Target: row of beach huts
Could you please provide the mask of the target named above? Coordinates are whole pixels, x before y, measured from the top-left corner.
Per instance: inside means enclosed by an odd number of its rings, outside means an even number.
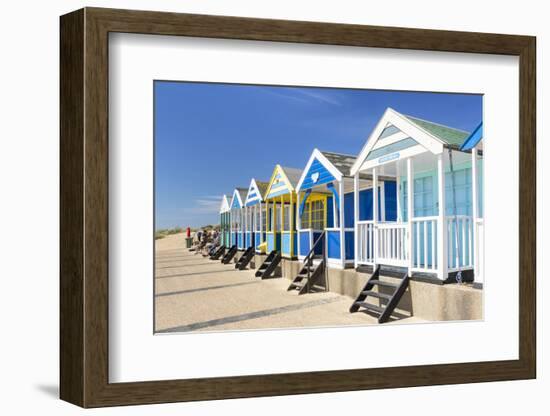
[[[278,270],[294,270],[289,288],[305,293],[319,289],[327,290],[330,272],[342,277],[342,270],[367,273],[368,277],[354,296],[355,300],[349,310],[353,312],[363,308],[378,315],[380,322],[386,321],[407,288],[411,279],[436,284],[471,282],[477,289],[483,285],[483,149],[481,123],[472,133],[402,114],[388,107],[357,156],[314,149],[305,167],[299,169],[276,165],[269,181],[251,177],[248,187],[238,187],[222,198],[220,213],[221,245],[214,257],[226,262],[237,262],[236,267],[243,268],[250,262],[255,263],[257,277],[270,277]],[[281,262],[297,262],[296,269],[281,268]],[[380,278],[382,274],[401,278],[394,281]],[[376,303],[368,301],[370,296],[376,298]]]

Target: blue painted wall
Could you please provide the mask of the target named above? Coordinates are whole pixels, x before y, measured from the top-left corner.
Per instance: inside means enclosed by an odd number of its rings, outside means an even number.
[[[318,185],[333,182],[335,178],[319,160],[315,158],[306,174],[300,190],[306,190]],[[313,182],[312,175],[318,174],[317,181]]]
[[[330,197],[327,197],[327,228],[330,228],[334,226],[334,210],[333,206],[334,202],[334,198],[332,196],[328,196]]]
[[[257,247],[265,241],[265,232],[255,232],[254,235],[255,243],[255,247]]]
[[[299,253],[301,256],[305,256],[309,253],[310,247],[309,231],[303,231],[299,232],[300,249],[300,253]]]
[[[386,221],[397,221],[397,186],[396,181],[386,181],[384,186],[384,190],[385,204],[386,208],[385,215]]]
[[[327,257],[335,259],[340,259],[340,231],[327,231],[327,236],[328,240],[327,247],[328,245],[327,253]]]
[[[291,257],[295,257],[296,255],[296,244],[297,238],[296,233],[292,233],[286,232],[288,233],[282,233],[281,238],[281,251],[283,255],[284,256]],[[293,242],[293,246],[292,248],[291,242]]]
[[[346,231],[345,234],[345,258],[348,259],[354,259],[354,231]]]
[[[344,197],[344,224],[345,228],[353,228],[354,226],[354,194],[352,191],[351,193],[345,194]]]
[[[243,233],[240,232],[236,235],[238,235],[238,248],[240,249],[244,248]]]
[[[386,207],[385,215],[386,217],[386,221],[395,221],[397,218],[397,187],[395,181],[386,181],[385,186],[384,195]],[[361,190],[359,194],[359,206],[360,204],[359,217],[360,221],[373,220],[373,198],[372,189],[367,189],[365,190]],[[381,218],[381,209],[380,188],[378,188],[379,196],[378,201],[379,221]]]
[[[275,235],[271,233],[268,233],[266,238],[267,244],[267,251],[268,253],[276,249],[275,246]]]
[[[323,238],[323,241],[318,244],[315,248],[315,254],[322,254],[322,252],[325,242]],[[323,233],[319,232],[313,232],[313,244],[315,244],[315,243],[321,235]]]
[[[252,245],[253,237],[253,233],[249,231],[245,232],[245,247],[248,247]]]

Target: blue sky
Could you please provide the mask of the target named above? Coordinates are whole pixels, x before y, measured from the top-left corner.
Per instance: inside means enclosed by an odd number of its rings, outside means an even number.
[[[233,191],[235,187],[248,187],[251,178],[268,181],[275,164],[303,169],[314,148],[357,155],[377,122],[388,106],[400,112],[471,132],[482,119],[482,96],[475,95],[293,87],[155,81],[154,85],[155,103],[155,229],[178,226],[193,227],[219,222],[218,213],[222,195]]]

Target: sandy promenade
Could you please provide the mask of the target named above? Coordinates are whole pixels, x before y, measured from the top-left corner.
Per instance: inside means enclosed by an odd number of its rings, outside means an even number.
[[[262,280],[254,276],[254,270],[237,271],[232,264],[224,265],[219,261],[210,260],[184,248],[184,234],[175,234],[156,241],[155,304],[155,323],[157,332],[219,331],[228,330],[262,329],[377,324],[376,318],[364,313],[349,314],[348,310],[351,302],[350,298],[329,292],[310,294],[298,296],[296,292],[286,292],[289,279],[281,278]],[[408,318],[398,322],[414,322],[416,318]]]

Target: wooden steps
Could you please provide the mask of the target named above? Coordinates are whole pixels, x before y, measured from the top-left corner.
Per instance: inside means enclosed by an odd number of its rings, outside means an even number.
[[[279,264],[281,260],[281,254],[274,250],[269,253],[269,254],[262,264],[258,269],[255,274],[256,277],[260,277],[263,279],[273,277],[273,273]]]
[[[237,252],[237,247],[236,245],[232,245],[222,258],[221,261],[221,263],[226,264],[228,264],[233,258]]]
[[[254,247],[250,245],[241,256],[235,265],[235,268],[239,270],[244,270],[254,256]]]
[[[378,316],[378,322],[383,323],[388,321],[406,290],[409,284],[409,279],[408,275],[405,271],[401,277],[399,283],[396,283],[380,280],[381,272],[380,266],[378,266],[361,291],[358,296],[352,304],[349,311],[352,313],[359,311],[361,308]],[[376,305],[367,301],[371,297],[379,300],[380,304]],[[380,288],[387,288],[389,293],[380,292]],[[375,286],[378,287],[378,292],[373,290]]]
[[[290,285],[288,286],[287,291],[298,290],[298,294],[301,295],[313,291],[317,291],[321,290],[326,291],[325,272],[326,267],[325,244],[324,245],[325,232],[323,232],[314,243],[308,255],[304,258],[303,265],[299,273],[295,277]],[[316,247],[321,247],[321,255],[316,256],[315,251]],[[319,283],[323,277],[323,286],[319,284]],[[319,261],[315,262],[313,261],[319,258]]]
[[[224,253],[225,255],[226,246],[224,245],[222,245],[216,249],[214,253],[210,255],[210,259],[213,260],[218,260]]]

